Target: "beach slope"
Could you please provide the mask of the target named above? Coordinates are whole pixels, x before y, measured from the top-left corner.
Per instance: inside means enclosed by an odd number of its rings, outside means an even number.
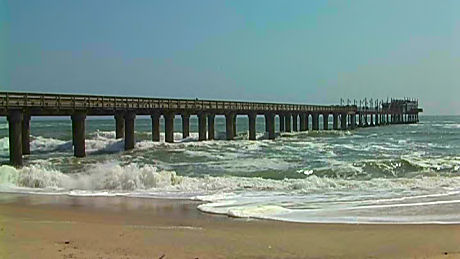
[[[239,219],[201,213],[196,208],[197,202],[187,201],[113,197],[73,197],[67,196],[2,194],[0,198],[0,258],[196,258],[460,258],[460,225],[370,225],[348,224],[305,224],[270,221]]]

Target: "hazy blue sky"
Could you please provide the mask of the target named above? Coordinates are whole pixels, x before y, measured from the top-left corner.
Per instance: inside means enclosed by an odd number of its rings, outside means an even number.
[[[460,114],[460,1],[385,0],[377,1],[305,1],[230,1],[204,0],[186,1],[46,0],[0,0],[0,89],[4,90],[168,97],[231,99],[304,103],[337,103],[340,98],[389,97],[418,97],[427,114]]]

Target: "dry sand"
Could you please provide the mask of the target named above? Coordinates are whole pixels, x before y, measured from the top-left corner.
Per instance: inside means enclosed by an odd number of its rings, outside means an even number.
[[[186,201],[112,197],[79,197],[35,195],[0,194],[0,258],[202,258],[460,258],[460,225],[372,225],[340,224],[304,224],[257,220],[238,219],[201,213],[196,208],[197,202]]]

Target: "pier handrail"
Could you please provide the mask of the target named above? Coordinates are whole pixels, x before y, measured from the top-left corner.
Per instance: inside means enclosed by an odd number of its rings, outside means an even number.
[[[33,93],[19,92],[0,92],[0,107],[4,109],[17,108],[45,108],[68,109],[109,109],[113,110],[122,109],[181,109],[204,110],[212,110],[265,111],[281,112],[284,111],[301,112],[305,111],[312,112],[356,112],[358,108],[354,105],[321,105],[299,104],[277,103],[252,102],[236,101],[212,100],[190,99],[164,98],[117,96],[88,95],[72,94]]]

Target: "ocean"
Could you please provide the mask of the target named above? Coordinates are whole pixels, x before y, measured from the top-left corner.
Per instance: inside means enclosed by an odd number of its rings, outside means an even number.
[[[151,142],[151,122],[149,118],[139,116],[136,120],[136,145],[134,150],[125,153],[123,140],[115,140],[115,122],[113,118],[88,118],[86,122],[86,143],[87,157],[79,159],[73,157],[70,118],[31,118],[31,156],[25,156],[24,168],[18,169],[8,166],[8,125],[4,118],[0,123],[0,192],[30,193],[34,195],[107,196],[200,200],[204,202],[196,208],[203,212],[221,214],[234,217],[267,219],[297,222],[346,223],[379,223],[398,224],[437,223],[441,224],[460,223],[460,116],[420,116],[420,124],[398,125],[359,129],[352,131],[314,131],[278,134],[274,141],[268,140],[264,132],[264,119],[260,115],[257,120],[257,141],[248,141],[248,121],[246,116],[239,116],[237,120],[237,135],[234,141],[225,141],[225,121],[223,117],[216,117],[216,140],[198,142],[197,118],[191,117],[191,137],[182,140],[181,121],[177,116],[175,123],[175,144],[165,143],[163,132],[160,142]]]

